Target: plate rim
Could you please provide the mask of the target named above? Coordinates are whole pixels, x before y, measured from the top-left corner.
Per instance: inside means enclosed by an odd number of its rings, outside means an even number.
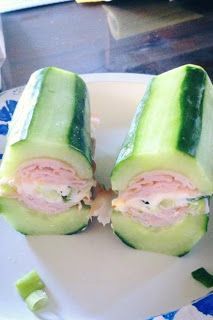
[[[130,82],[134,83],[146,81],[146,82],[150,80],[155,76],[150,74],[146,74],[140,73],[142,74],[136,73],[120,73],[108,72],[106,73],[92,73],[80,74],[80,75],[87,83],[94,82]]]
[[[112,73],[108,72],[110,73],[91,73],[79,74],[80,77],[87,83],[95,83],[110,82],[131,83],[140,83],[144,82],[147,83],[155,76],[150,74],[128,73]],[[1,91],[0,92],[0,98],[5,94],[14,90],[21,90],[25,87],[26,83],[22,85],[14,87]]]

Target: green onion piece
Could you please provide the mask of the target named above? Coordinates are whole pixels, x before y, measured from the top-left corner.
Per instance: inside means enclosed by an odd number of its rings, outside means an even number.
[[[198,281],[202,283],[205,287],[209,288],[213,287],[213,275],[211,275],[211,274],[207,272],[205,268],[200,268],[196,270],[191,273],[193,278]]]
[[[16,287],[19,293],[23,299],[25,299],[33,292],[37,290],[44,289],[45,286],[41,279],[36,271],[32,270],[34,271],[32,271],[28,273],[23,277],[16,281]]]
[[[46,306],[48,302],[48,297],[45,291],[43,290],[37,290],[33,292],[25,299],[25,301],[28,307],[31,311],[35,312],[40,310]]]

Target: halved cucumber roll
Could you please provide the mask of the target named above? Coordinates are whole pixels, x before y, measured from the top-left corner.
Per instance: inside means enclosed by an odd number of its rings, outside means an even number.
[[[91,198],[91,190],[95,185],[93,174],[92,143],[90,132],[90,111],[86,85],[78,75],[67,71],[52,67],[47,67],[32,74],[17,105],[11,125],[7,143],[0,170],[0,210],[5,219],[11,223],[17,230],[26,234],[62,234],[73,233],[83,228],[88,224]]]
[[[192,65],[185,65],[155,77],[152,81],[137,109],[136,113],[113,170],[111,180],[113,189],[118,195],[113,201],[112,227],[115,233],[125,242],[135,248],[172,255],[182,255],[190,251],[191,249],[205,233],[207,229],[209,208],[208,199],[213,192],[213,86],[206,72],[198,66]]]

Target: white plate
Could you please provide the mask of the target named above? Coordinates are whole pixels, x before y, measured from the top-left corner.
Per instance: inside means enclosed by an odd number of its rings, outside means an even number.
[[[46,284],[49,292],[51,304],[49,309],[59,316],[47,319],[69,320],[87,319],[121,320],[131,320],[144,319],[152,315],[177,308],[206,293],[206,289],[192,279],[190,275],[191,271],[201,266],[206,267],[209,271],[213,271],[213,253],[212,249],[213,237],[213,225],[211,219],[209,231],[199,244],[185,257],[179,258],[134,250],[122,244],[112,232],[109,226],[105,227],[94,223],[85,232],[71,236],[57,236],[25,237],[13,230],[1,218],[0,223],[0,241],[1,245],[0,254],[0,319],[32,320],[37,319],[27,308],[16,292],[14,282],[21,276],[33,268],[37,270]],[[91,100],[92,112],[100,118],[101,123],[97,131],[97,149],[96,153],[97,175],[101,182],[109,184],[109,175],[119,148],[127,131],[136,106],[143,94],[151,76],[128,74],[96,74],[83,76],[88,84]],[[0,98],[0,106],[5,105],[5,100],[16,100],[21,90],[14,90],[2,94]]]

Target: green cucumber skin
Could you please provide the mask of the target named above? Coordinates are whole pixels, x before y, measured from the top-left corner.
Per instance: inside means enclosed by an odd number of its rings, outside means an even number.
[[[207,288],[209,288],[213,287],[213,275],[208,272],[205,268],[202,267],[198,269],[193,271],[191,274],[194,279],[199,282],[204,286]]]
[[[84,225],[77,230],[73,232],[69,233],[71,232],[67,233],[63,234],[66,235],[67,235],[67,236],[76,234],[86,231],[86,230],[88,226],[88,224]]]
[[[182,93],[180,99],[181,115],[182,121],[180,129],[179,136],[177,144],[177,149],[193,157],[195,157],[200,138],[202,126],[202,122],[203,104],[205,89],[206,78],[206,74],[204,70],[191,66],[186,66],[186,75],[181,88]]]
[[[60,104],[60,92],[58,93],[48,83],[49,79],[52,79],[58,77],[67,82],[66,84],[75,82],[73,96],[73,101],[70,101],[70,108],[73,108],[73,116],[70,122],[70,126],[66,134],[66,139],[62,142],[67,144],[70,148],[78,151],[87,159],[90,164],[92,164],[92,146],[90,134],[90,113],[86,86],[83,80],[78,75],[64,70],[53,67],[46,67],[35,72],[31,77],[25,89],[25,99],[21,100],[18,106],[20,112],[24,107],[24,112],[22,112],[22,119],[21,123],[11,130],[9,135],[8,144],[13,147],[17,144],[35,139],[38,132],[33,127],[34,123],[39,121],[45,125],[45,119],[40,118],[41,109],[44,108],[43,103],[40,103],[42,98],[46,95],[50,94],[54,95],[54,99]],[[48,135],[51,141],[51,129]],[[27,108],[22,105],[27,103]],[[45,101],[50,109],[48,101]],[[47,136],[42,137],[47,140]],[[58,143],[57,140],[52,143]]]
[[[180,91],[181,93],[179,98],[180,104],[179,106],[181,114],[181,120],[178,126],[179,133],[177,137],[177,141],[175,143],[175,148],[191,156],[195,157],[201,131],[202,123],[203,98],[205,89],[206,75],[205,71],[199,67],[188,65],[185,68],[185,76],[181,85]],[[143,118],[144,114],[149,111],[149,98],[152,94],[153,88],[156,82],[162,75],[154,77],[151,81],[146,91],[144,96],[139,105],[134,116],[130,130],[124,142],[117,160],[116,165],[135,154],[135,144],[137,143],[138,127],[144,121]],[[159,99],[163,99],[163,97],[159,97]]]
[[[69,130],[68,137],[69,145],[74,148],[78,150],[84,155],[92,165],[92,143],[90,135],[90,121],[87,120],[91,118],[90,117],[89,106],[87,90],[86,86],[82,79],[76,75],[76,88],[75,99],[77,102],[75,105],[74,116]]]
[[[77,230],[73,232],[66,233],[63,235],[68,235],[66,236],[77,234],[82,232],[85,231],[88,226],[89,225],[85,225],[81,227]],[[18,230],[15,231],[19,232],[21,235],[25,236],[29,236],[31,235]]]
[[[148,107],[146,103],[152,90],[152,85],[154,81],[154,79],[152,79],[143,97],[136,110],[136,112],[134,116],[128,133],[124,141],[120,151],[114,168],[112,172],[112,177],[113,175],[114,170],[115,171],[117,166],[119,166],[119,164],[132,156],[134,156],[134,150],[135,144],[137,137],[137,129],[141,120],[143,113],[145,113]]]
[[[190,251],[186,251],[186,252],[181,253],[183,254],[178,255],[179,258],[183,257],[190,253]]]
[[[113,232],[121,241],[123,243],[129,247],[133,249],[137,249],[137,248],[123,237],[117,232],[114,230],[113,231]]]
[[[13,117],[14,120],[18,108],[22,113],[22,121],[20,122],[16,120],[13,126],[10,127],[9,135],[8,136],[7,145],[14,145],[22,141],[26,140],[29,132],[30,126],[32,122],[33,114],[35,112],[35,108],[38,102],[41,91],[42,85],[46,76],[47,68],[45,68],[37,71],[32,74],[24,90],[25,96],[24,102],[26,102],[27,108],[23,108],[23,103],[20,99],[16,107],[16,111]]]

